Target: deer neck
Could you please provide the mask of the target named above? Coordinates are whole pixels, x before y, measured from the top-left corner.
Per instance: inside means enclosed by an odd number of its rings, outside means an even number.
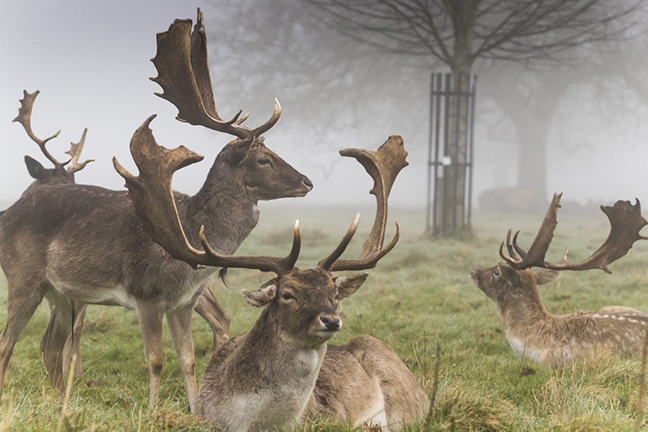
[[[498,302],[499,313],[508,339],[512,346],[516,344],[520,344],[533,346],[540,345],[539,341],[535,340],[537,335],[546,333],[548,329],[554,325],[555,319],[545,308],[540,297],[537,287],[526,287],[516,289],[511,292],[507,293],[506,298]]]
[[[327,349],[326,343],[315,345],[305,345],[285,338],[281,333],[279,327],[270,310],[266,309],[246,338],[238,353],[237,367],[243,368],[250,381],[257,384],[252,388],[241,388],[243,399],[248,398],[252,395],[259,395],[272,401],[269,412],[258,412],[258,418],[265,428],[270,428],[271,424],[285,424],[293,419],[300,420],[311,396]],[[251,361],[257,364],[252,366],[248,363]],[[249,374],[259,375],[254,377]]]
[[[222,253],[233,254],[258,223],[260,213],[257,206],[257,202],[251,199],[247,191],[242,170],[232,166],[221,158],[217,157],[200,191],[194,196],[187,200],[185,204],[178,202],[179,214],[184,215],[183,222],[187,236],[193,244],[199,244],[198,237],[200,226],[204,224],[206,237],[213,248]]]
[[[286,374],[293,377],[308,376],[312,378],[313,386],[326,350],[326,343],[308,344],[297,341],[284,335],[270,308],[266,308],[257,322],[247,336],[243,348],[258,352],[258,357],[267,371],[273,371],[281,375]],[[302,364],[303,357],[312,357],[313,363]],[[291,368],[289,364],[298,365],[297,369]],[[273,353],[272,357],[264,353]]]

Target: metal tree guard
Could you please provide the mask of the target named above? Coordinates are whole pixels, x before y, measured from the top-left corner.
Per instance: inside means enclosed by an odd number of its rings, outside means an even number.
[[[472,199],[474,118],[477,76],[468,74],[455,76],[455,83],[451,73],[432,73],[431,77],[428,170],[427,210],[426,229],[428,233],[438,234],[448,230],[458,231],[469,229],[471,222],[471,205]],[[443,210],[442,205],[447,195],[451,203],[457,202],[457,176],[462,167],[464,171],[464,196],[464,214],[458,215],[456,204],[449,221],[447,212]],[[465,155],[460,153],[459,144],[462,122],[460,110],[462,106],[466,108],[464,125],[466,145]],[[444,180],[448,174],[454,175],[454,190],[450,190]]]

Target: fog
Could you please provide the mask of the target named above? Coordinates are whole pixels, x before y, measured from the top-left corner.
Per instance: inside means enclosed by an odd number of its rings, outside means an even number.
[[[121,190],[124,181],[112,168],[113,155],[132,172],[136,171],[127,147],[133,132],[150,114],[159,114],[151,126],[159,144],[170,148],[182,144],[205,156],[205,160],[176,174],[174,188],[189,193],[197,192],[216,155],[230,139],[224,134],[175,121],[176,108],[152,94],[161,88],[147,78],[157,75],[150,59],[156,54],[155,33],[164,31],[175,18],[195,18],[197,6],[204,9],[217,108],[227,117],[240,109],[251,110],[250,125],[260,124],[270,116],[275,95],[282,102],[283,114],[278,124],[266,135],[266,145],[311,178],[316,188],[305,198],[291,201],[303,205],[370,205],[370,180],[355,161],[341,158],[336,152],[345,147],[377,148],[390,134],[403,135],[411,166],[402,172],[390,198],[393,206],[418,208],[426,206],[429,98],[429,73],[437,66],[425,60],[380,54],[322,26],[312,13],[303,13],[303,24],[284,23],[295,31],[282,33],[282,24],[262,25],[263,13],[242,19],[250,11],[232,1],[137,1],[119,0],[100,2],[73,0],[51,2],[4,0],[0,5],[4,23],[0,30],[1,77],[0,84],[0,131],[2,150],[0,161],[0,203],[12,203],[31,182],[22,158],[27,154],[46,164],[46,160],[18,123],[13,123],[24,89],[41,91],[33,109],[32,128],[40,138],[63,130],[48,146],[61,161],[71,141],[77,142],[84,127],[89,129],[83,157],[97,160],[77,175],[77,182]],[[512,113],[530,112],[526,121],[544,129],[547,143],[547,194],[561,190],[568,200],[605,202],[636,197],[648,199],[648,115],[647,63],[644,56],[645,39],[640,37],[608,49],[604,55],[593,51],[565,53],[566,58],[586,57],[583,61],[547,64],[530,71],[518,65],[490,64],[480,65],[475,139],[474,204],[485,189],[517,186],[519,173],[530,168],[518,165],[518,147],[538,134],[531,125],[516,129]],[[265,38],[253,39],[257,27],[278,30]],[[298,1],[285,0],[273,7],[301,7]],[[543,112],[542,97],[555,102],[550,112]],[[317,40],[312,49],[303,45],[310,40]],[[540,120],[547,113],[549,120],[542,124]]]

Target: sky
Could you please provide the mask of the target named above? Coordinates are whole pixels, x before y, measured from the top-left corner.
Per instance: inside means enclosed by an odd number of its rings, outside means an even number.
[[[63,159],[71,141],[77,142],[85,126],[89,129],[83,157],[97,160],[77,175],[77,182],[121,190],[124,182],[114,170],[111,161],[113,155],[132,172],[136,171],[127,147],[133,132],[150,114],[159,114],[151,126],[159,144],[170,148],[182,144],[205,156],[205,161],[180,171],[174,178],[174,188],[187,193],[194,193],[199,189],[214,158],[229,138],[215,132],[181,123],[174,119],[177,111],[171,104],[153,95],[160,88],[148,78],[157,74],[150,60],[155,54],[155,33],[166,30],[175,18],[195,18],[196,7],[204,8],[205,14],[218,13],[218,2],[157,0],[137,1],[118,0],[108,1],[59,0],[55,1],[3,0],[0,4],[0,16],[5,17],[0,33],[0,143],[2,149],[0,164],[0,203],[16,200],[31,181],[22,159],[27,154],[45,163],[44,158],[19,124],[10,122],[16,115],[23,89],[41,91],[33,111],[32,126],[37,136],[48,136],[60,129],[61,135],[49,144],[52,153]],[[648,147],[638,138],[628,145],[619,145],[615,136],[595,120],[582,120],[567,133],[558,127],[550,134],[552,141],[592,142],[596,151],[585,150],[569,153],[557,147],[550,150],[549,191],[565,191],[569,197],[578,201],[628,199],[636,196],[648,198]],[[373,205],[367,192],[372,185],[368,177],[355,161],[345,160],[334,164],[340,158],[334,145],[311,153],[300,141],[294,128],[282,133],[282,125],[294,121],[296,113],[288,105],[275,129],[266,134],[266,143],[297,169],[310,177],[315,185],[313,192],[299,202],[305,205]],[[422,124],[419,130],[401,130],[396,117],[394,122],[384,122],[365,135],[348,140],[338,136],[339,149],[347,147],[377,148],[390,134],[402,134],[410,154],[410,166],[402,172],[392,193],[391,205],[418,208],[425,206],[427,125]],[[497,186],[514,186],[516,174],[514,147],[510,142],[489,136],[484,124],[478,123],[476,137],[475,203],[482,190]],[[267,97],[268,112],[253,113],[252,122],[270,115],[272,101]],[[331,166],[329,174],[315,166]],[[237,106],[237,101],[227,100],[227,106]],[[422,105],[417,110],[426,113],[428,106]]]

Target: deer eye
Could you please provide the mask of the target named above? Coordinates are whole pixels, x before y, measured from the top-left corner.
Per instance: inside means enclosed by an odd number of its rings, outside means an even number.
[[[493,272],[493,276],[495,277],[499,277],[500,275],[499,269],[494,269]]]
[[[295,297],[288,292],[283,292],[282,295],[282,299],[286,301],[295,300]]]
[[[259,159],[258,160],[258,164],[261,165],[268,165],[270,164],[270,160],[268,158],[264,157],[263,157]]]

